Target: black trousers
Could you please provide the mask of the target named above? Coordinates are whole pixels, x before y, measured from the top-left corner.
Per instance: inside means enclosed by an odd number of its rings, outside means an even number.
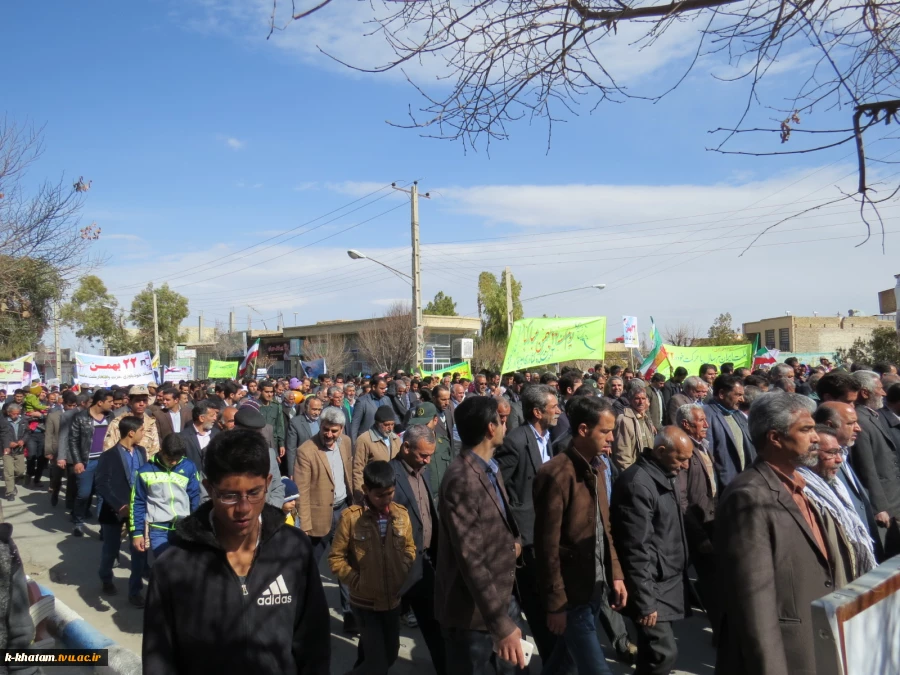
[[[445,640],[447,672],[453,675],[514,675],[518,673],[527,673],[528,669],[520,670],[510,663],[498,657],[493,650],[493,640],[489,632],[445,627],[442,632]],[[516,598],[510,598],[509,615],[521,629],[520,608]]]
[[[434,617],[434,597],[435,573],[431,561],[426,557],[423,561],[423,576],[403,597],[404,604],[408,605],[413,611],[424,640],[429,650],[433,664],[437,675],[447,675],[445,647],[440,625]]]
[[[555,647],[558,637],[549,631],[547,624],[547,615],[538,593],[540,586],[537,576],[537,566],[533,546],[523,547],[522,556],[522,566],[516,569],[516,584],[519,602],[527,620],[530,633],[533,637],[539,654],[543,663],[548,661]]]
[[[400,641],[399,627],[400,607],[387,611],[375,611],[352,606],[352,612],[356,620],[360,634],[357,664],[351,672],[355,675],[386,675],[398,656]]]
[[[642,626],[636,623],[638,652],[635,675],[669,675],[676,662],[678,653],[671,622],[658,622],[652,627]]]
[[[35,432],[30,435],[27,442],[28,453],[26,475],[31,478],[38,481],[42,478],[48,463],[48,459],[44,456],[45,438],[45,434]]]
[[[706,554],[694,552],[692,556],[692,562],[698,578],[697,589],[715,638],[718,636],[721,617],[720,602],[717,590],[717,579],[716,558],[715,554]]]
[[[50,482],[51,494],[58,497],[61,490],[64,475],[66,479],[66,490],[65,501],[67,510],[73,510],[77,493],[77,480],[71,465],[67,464],[66,468],[61,470],[56,463],[56,460],[52,460],[50,466]]]

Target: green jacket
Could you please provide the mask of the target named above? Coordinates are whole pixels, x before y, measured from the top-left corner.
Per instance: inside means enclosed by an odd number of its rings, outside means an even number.
[[[273,401],[267,405],[260,404],[259,409],[260,414],[264,417],[266,423],[271,425],[273,429],[273,439],[276,451],[281,447],[285,447],[285,438],[284,417],[281,405]]]
[[[436,434],[436,449],[429,465],[429,470],[431,478],[431,490],[436,510],[438,505],[439,492],[440,484],[447,469],[452,461],[456,456],[449,441],[443,436]]]

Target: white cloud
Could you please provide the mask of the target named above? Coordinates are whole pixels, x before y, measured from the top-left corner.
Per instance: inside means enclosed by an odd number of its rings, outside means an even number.
[[[233,150],[243,150],[246,146],[246,142],[232,136],[218,135],[217,138],[220,141],[227,147]]]
[[[143,238],[137,235],[131,234],[111,233],[113,234],[103,234],[102,237],[105,240],[115,240],[138,241],[144,241]]]
[[[318,181],[309,181],[305,182],[302,182],[293,188],[294,191],[300,192],[317,189],[319,184]]]
[[[645,333],[651,314],[660,326],[690,320],[704,331],[720,312],[731,312],[736,324],[782,314],[787,306],[797,315],[828,315],[854,307],[869,313],[877,312],[877,291],[892,286],[900,223],[900,208],[895,204],[883,206],[889,255],[881,255],[878,237],[862,248],[853,248],[865,235],[854,204],[838,204],[787,222],[765,236],[741,258],[740,253],[761,230],[787,215],[837,196],[834,185],[853,180],[851,167],[825,167],[805,173],[712,185],[493,185],[441,188],[442,198],[433,200],[422,223],[422,296],[425,303],[439,290],[452,296],[461,315],[475,315],[478,273],[499,273],[509,264],[526,298],[597,283],[607,283],[605,291],[583,290],[525,302],[527,316],[603,315],[608,318],[610,338],[616,337],[621,315],[637,315]],[[208,321],[225,320],[233,307],[242,327],[251,305],[255,328],[282,311],[287,321],[302,306],[302,322],[366,318],[383,311],[392,301],[409,297],[409,284],[368,260],[350,261],[345,254],[359,234],[349,233],[309,249],[295,249],[313,238],[276,245],[257,254],[242,244],[186,245],[164,254],[165,242],[151,242],[139,260],[113,259],[99,273],[123,304],[149,280],[166,281],[189,298],[193,317],[202,308]],[[408,273],[409,241],[402,228],[388,235],[384,248],[365,246],[366,255]],[[866,274],[844,273],[865,268]]]

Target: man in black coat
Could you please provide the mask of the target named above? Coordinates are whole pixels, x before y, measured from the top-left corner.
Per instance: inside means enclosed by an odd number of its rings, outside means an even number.
[[[408,510],[413,529],[413,537],[416,548],[416,558],[401,592],[404,602],[412,609],[429,650],[434,668],[438,675],[446,674],[446,660],[444,644],[440,626],[434,615],[434,565],[437,559],[438,527],[438,518],[430,486],[429,463],[435,451],[435,436],[433,431],[424,425],[413,425],[405,432],[400,451],[390,463],[394,471],[396,482],[394,501]]]
[[[560,413],[558,399],[553,390],[544,384],[526,387],[522,396],[522,405],[526,423],[507,434],[503,444],[496,452],[495,459],[500,468],[509,498],[509,507],[519,528],[522,539],[522,553],[521,564],[516,571],[516,579],[521,607],[526,617],[543,662],[550,658],[557,638],[549,629],[546,620],[546,611],[541,601],[538,586],[533,536],[535,515],[532,489],[533,481],[538,469],[552,457],[550,430],[556,423]]]
[[[628,600],[625,610],[634,621],[638,634],[637,675],[668,675],[677,661],[677,649],[671,622],[684,618],[688,610],[686,602],[688,551],[678,487],[676,480],[678,474],[687,467],[693,453],[693,445],[688,435],[676,427],[665,427],[654,439],[653,448],[645,450],[638,460],[621,474],[613,488],[610,516],[613,536],[625,578]]]
[[[186,455],[201,472],[206,448],[211,440],[219,431],[216,425],[219,410],[209,405],[207,401],[203,400],[196,403],[192,409],[192,424],[188,425],[180,432],[180,436],[184,439],[186,448]]]

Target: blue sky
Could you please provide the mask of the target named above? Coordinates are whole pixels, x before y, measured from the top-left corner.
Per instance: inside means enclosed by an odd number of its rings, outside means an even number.
[[[853,184],[849,149],[773,160],[708,153],[709,129],[734,122],[743,105],[743,85],[716,81],[710,72],[726,73],[724,64],[705,60],[677,91],[656,105],[641,101],[605,105],[555,126],[549,154],[544,122],[512,124],[512,138],[477,153],[384,123],[403,120],[418,96],[398,75],[362,76],[335,64],[315,50],[320,44],[360,65],[373,65],[385,56],[383,42],[362,38],[365,3],[346,2],[266,40],[266,0],[153,0],[143,3],[60,3],[51,11],[35,2],[7,3],[0,38],[7,68],[1,105],[9,121],[44,124],[46,151],[28,178],[83,176],[93,181],[84,209],[84,223],[96,222],[104,232],[97,249],[111,258],[98,273],[124,303],[145,283],[167,281],[190,299],[192,323],[202,309],[207,321],[224,320],[233,306],[242,328],[250,311],[254,328],[273,327],[280,311],[288,323],[363,317],[379,314],[390,301],[408,297],[409,287],[369,261],[350,261],[345,250],[356,248],[407,272],[409,268],[408,207],[384,185],[415,180],[434,197],[421,203],[424,298],[442,289],[456,300],[461,314],[475,314],[475,280],[482,269],[498,273],[507,264],[524,284],[524,298],[604,281],[606,291],[580,291],[526,303],[526,315],[606,315],[616,327],[622,314],[637,314],[644,332],[651,314],[663,326],[689,321],[704,330],[718,313],[730,310],[736,323],[792,313],[877,312],[876,291],[892,286],[894,240],[889,234],[885,256],[876,241],[856,249],[863,227],[848,204],[786,224],[740,258],[738,254],[756,233],[785,215],[837,194],[835,186]],[[610,61],[635,91],[654,91],[682,68],[693,29],[687,24],[652,50],[610,51]],[[804,54],[788,54],[769,91],[786,91],[803,75]],[[777,149],[777,138],[759,138],[752,148]],[[889,232],[897,210],[884,209]],[[336,209],[332,216],[295,229]],[[890,140],[875,146],[891,153]],[[417,73],[427,83],[433,72]]]

